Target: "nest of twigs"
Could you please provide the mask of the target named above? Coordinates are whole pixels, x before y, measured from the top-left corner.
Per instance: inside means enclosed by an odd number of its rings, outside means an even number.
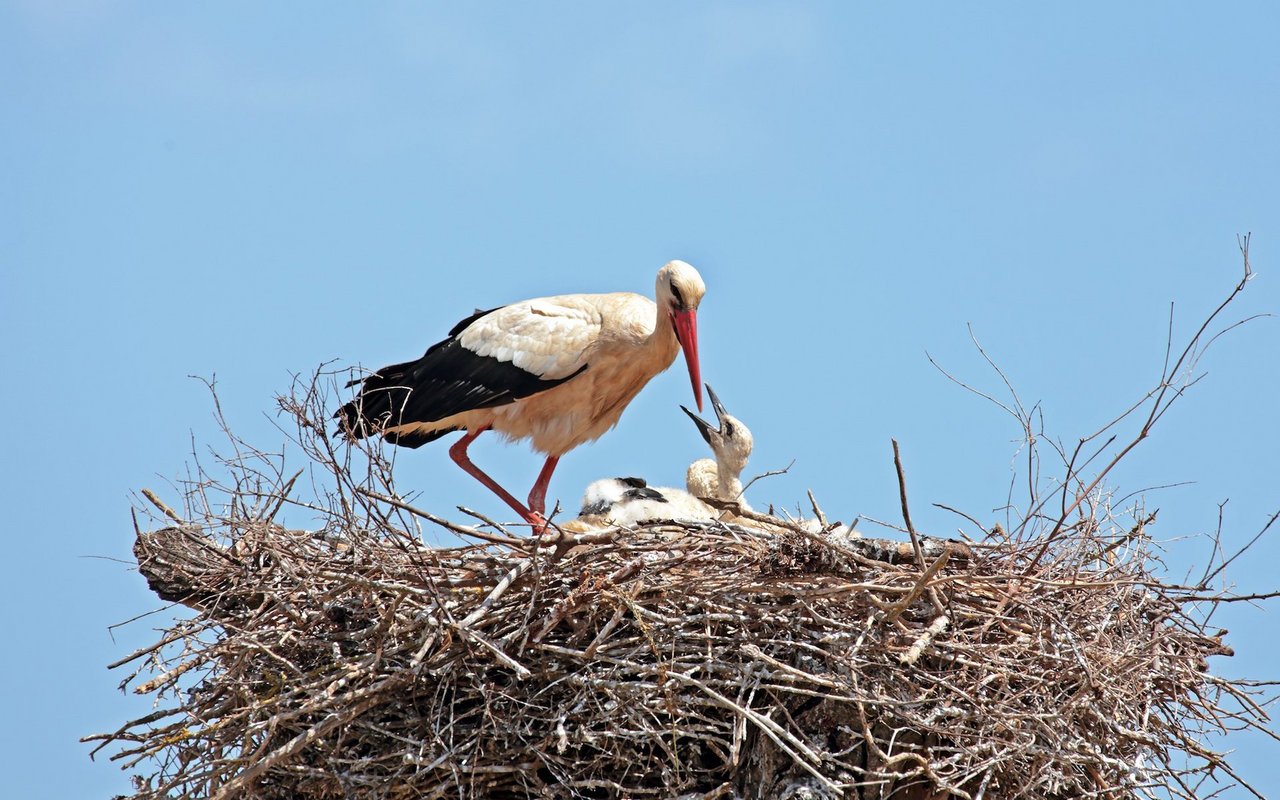
[[[155,698],[156,711],[95,739],[136,776],[135,798],[872,798],[998,800],[1017,798],[1206,798],[1221,793],[1220,775],[1246,785],[1211,745],[1213,736],[1243,727],[1269,732],[1258,683],[1215,677],[1209,657],[1231,653],[1207,621],[1218,604],[1263,596],[1232,596],[1210,584],[1229,562],[1217,537],[1204,578],[1189,587],[1164,581],[1141,506],[1114,515],[1102,480],[1191,383],[1186,369],[1203,351],[1206,322],[1145,401],[1070,451],[1055,448],[1066,471],[1059,481],[1041,480],[1031,415],[1015,400],[1006,408],[1026,430],[1029,497],[1004,528],[973,523],[965,544],[918,536],[911,525],[903,470],[896,456],[904,526],[898,541],[878,540],[746,513],[718,522],[550,530],[540,538],[492,524],[461,526],[415,508],[393,486],[387,454],[376,445],[353,447],[331,439],[329,417],[338,400],[332,382],[316,378],[280,400],[293,445],[307,460],[295,474],[282,453],[262,453],[237,438],[212,473],[199,466],[185,483],[181,513],[146,492],[168,526],[136,533],[138,566],[158,596],[194,610],[163,628],[157,642],[117,661],[136,669],[121,685]],[[1112,447],[1115,427],[1135,412],[1145,419],[1134,440],[1093,476],[1080,473],[1086,442]],[[472,544],[433,548],[425,536],[440,525]],[[306,514],[314,531],[280,523],[282,515]]]
[[[141,660],[135,690],[164,698],[161,709],[105,738],[123,745],[116,757],[153,768],[138,779],[135,797],[387,798],[472,797],[815,797],[996,798],[1139,797],[1159,788],[1194,797],[1193,775],[1221,762],[1198,741],[1199,727],[1220,725],[1225,699],[1250,703],[1242,688],[1209,675],[1206,659],[1227,649],[1186,610],[1197,597],[1159,583],[1133,538],[1106,539],[1092,526],[1075,526],[1049,548],[1006,541],[975,547],[922,538],[918,552],[909,544],[821,533],[780,522],[665,524],[545,536],[542,542],[468,529],[492,541],[446,550],[424,546],[391,516],[352,512],[345,525],[308,533],[245,517],[216,532],[185,524],[139,535],[134,550],[154,591],[199,613],[170,627],[160,642],[121,661]]]

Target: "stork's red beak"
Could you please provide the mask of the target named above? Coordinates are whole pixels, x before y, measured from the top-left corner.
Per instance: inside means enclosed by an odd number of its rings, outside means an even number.
[[[683,350],[694,392],[698,410],[702,411],[702,386],[698,356],[697,339],[697,327],[696,308],[684,311],[673,311],[671,315],[672,323],[678,340]]]

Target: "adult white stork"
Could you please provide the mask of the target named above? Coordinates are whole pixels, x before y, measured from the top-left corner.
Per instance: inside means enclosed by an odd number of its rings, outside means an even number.
[[[456,430],[466,432],[449,450],[452,459],[540,531],[545,525],[545,498],[548,484],[560,456],[581,444],[596,439],[616,425],[625,407],[652,377],[669,367],[682,347],[699,410],[702,406],[696,315],[706,289],[700,274],[689,264],[676,260],[663,265],[656,277],[656,303],[635,293],[579,294],[538,298],[476,313],[453,326],[446,339],[430,347],[420,359],[383,368],[348,385],[362,384],[357,396],[336,412],[346,433],[357,439],[377,433],[392,444],[415,448]],[[495,430],[512,440],[530,439],[533,448],[547,457],[524,505],[470,461],[466,448],[485,430]]]

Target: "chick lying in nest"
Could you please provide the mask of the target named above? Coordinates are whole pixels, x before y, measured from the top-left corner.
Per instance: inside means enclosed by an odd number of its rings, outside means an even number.
[[[767,524],[760,521],[745,497],[741,476],[754,446],[753,434],[746,425],[728,413],[709,383],[706,388],[719,425],[714,426],[685,407],[681,406],[712,450],[713,458],[703,458],[691,463],[686,474],[686,488],[653,487],[640,477],[621,477],[600,479],[590,484],[584,493],[579,516],[560,527],[572,532],[583,532],[617,526],[630,527],[664,520],[679,521],[731,522],[757,527]],[[814,533],[822,533],[829,528],[818,519],[808,519],[798,524]],[[828,532],[856,536],[847,526],[837,525]],[[705,499],[717,501],[725,508],[715,507]]]

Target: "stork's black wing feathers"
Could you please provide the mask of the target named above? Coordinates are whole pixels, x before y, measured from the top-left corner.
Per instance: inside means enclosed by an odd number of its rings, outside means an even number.
[[[457,337],[472,323],[497,309],[478,311],[450,329],[449,337],[431,346],[420,359],[384,367],[372,375],[347,385],[362,384],[358,395],[335,413],[350,436],[360,438],[381,432],[386,428],[414,422],[432,422],[466,411],[500,406],[554,387],[580,374],[586,365],[565,378],[546,380],[513,364],[488,356],[481,356],[463,347]],[[426,433],[385,433],[386,440],[397,445],[416,448],[453,430],[449,429]]]

